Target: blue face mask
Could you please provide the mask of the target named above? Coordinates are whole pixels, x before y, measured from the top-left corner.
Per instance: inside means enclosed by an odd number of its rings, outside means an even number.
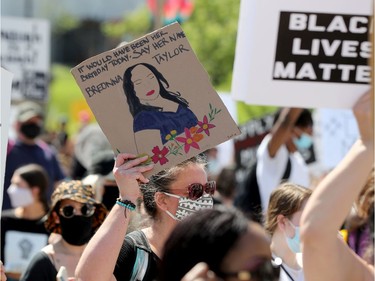
[[[293,227],[295,231],[295,234],[293,238],[288,238],[290,237],[286,236],[285,235],[287,243],[290,249],[295,253],[301,253],[300,244],[300,230],[298,226],[294,226],[294,224],[289,221],[290,223]]]
[[[311,136],[305,133],[304,133],[298,138],[294,138],[293,141],[295,145],[296,145],[298,149],[304,150],[308,149],[312,146],[313,142],[313,140]]]

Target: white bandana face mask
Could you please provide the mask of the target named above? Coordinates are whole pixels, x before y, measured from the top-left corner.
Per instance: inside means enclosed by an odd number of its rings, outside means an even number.
[[[178,209],[177,207],[176,214],[174,215],[167,210],[165,212],[176,221],[180,221],[186,217],[202,209],[212,209],[213,205],[213,201],[212,196],[208,195],[204,195],[196,200],[192,200],[186,197],[179,196],[174,194],[164,192],[164,195],[165,194],[172,197],[179,198]]]
[[[18,185],[11,184],[7,190],[7,192],[10,198],[11,204],[13,208],[22,207],[28,206],[34,202],[34,199],[30,188],[23,188],[16,186]]]

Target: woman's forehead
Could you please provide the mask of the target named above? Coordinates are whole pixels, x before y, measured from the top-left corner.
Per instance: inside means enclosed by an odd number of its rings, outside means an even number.
[[[176,177],[176,179],[172,184],[172,186],[177,188],[183,186],[185,187],[193,183],[198,183],[205,184],[207,181],[207,174],[203,166],[195,163],[191,163],[179,171]]]
[[[139,65],[135,67],[132,71],[132,79],[135,76],[146,76],[151,73],[153,72],[150,69],[143,65]]]

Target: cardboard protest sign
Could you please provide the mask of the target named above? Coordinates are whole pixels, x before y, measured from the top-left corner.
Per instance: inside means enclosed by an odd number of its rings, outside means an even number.
[[[1,213],[3,198],[3,191],[5,170],[6,156],[8,142],[9,122],[11,99],[11,89],[13,74],[1,67],[1,73],[0,77],[1,85],[1,103],[0,120],[0,148],[1,152],[0,159],[0,211]]]
[[[71,71],[96,118],[116,154],[120,152],[130,152],[138,155],[147,154],[156,165],[151,173],[170,167],[234,137],[240,132],[221,99],[212,86],[208,75],[198,60],[179,24],[174,23],[144,36],[134,41],[86,60],[77,66]]]
[[[259,0],[242,0],[241,5],[232,88],[232,93],[234,98],[250,104],[304,107],[343,108],[350,108],[359,97],[368,89],[371,79],[369,61],[371,54],[371,43],[369,37],[371,23],[372,1],[368,0],[332,0],[328,1],[286,0],[263,1]]]
[[[14,74],[12,90],[12,101],[21,101],[25,99],[31,99],[42,102],[47,101],[48,95],[49,76],[50,64],[50,26],[48,20],[24,18],[11,17],[1,17],[1,65],[12,72]]]

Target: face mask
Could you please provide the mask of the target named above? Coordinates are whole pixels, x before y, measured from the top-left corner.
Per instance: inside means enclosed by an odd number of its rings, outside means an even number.
[[[305,133],[304,133],[298,138],[294,138],[293,141],[295,145],[296,145],[298,149],[304,150],[308,149],[312,146],[313,142],[312,137]]]
[[[207,168],[208,168],[208,172],[211,174],[215,175],[219,173],[220,171],[220,164],[219,160],[215,159],[211,159],[213,160],[209,160]]]
[[[61,234],[64,240],[68,243],[72,245],[80,246],[86,244],[94,234],[92,227],[93,216],[89,217],[79,216],[75,216],[75,215],[71,218],[66,218],[60,215],[59,216],[60,220]]]
[[[167,214],[174,219],[178,221],[180,221],[186,217],[202,209],[211,209],[213,206],[213,200],[211,196],[207,195],[205,195],[201,197],[196,200],[192,200],[185,197],[180,196],[173,194],[167,193],[163,193],[165,194],[172,197],[179,198],[178,208],[177,209],[175,215],[174,215],[167,210],[166,211]]]
[[[293,227],[295,231],[295,234],[293,238],[288,238],[290,237],[286,236],[285,235],[287,243],[290,249],[295,253],[301,253],[300,244],[300,234],[299,227],[295,226],[294,225],[294,224],[289,221],[290,223]]]
[[[32,194],[31,189],[18,187],[17,185],[11,184],[7,190],[7,192],[10,198],[11,204],[13,208],[22,207],[28,206],[34,202],[34,199]]]
[[[39,134],[40,136],[41,130],[41,126],[37,124],[33,123],[29,123],[27,124],[22,124],[20,128],[20,130],[26,137],[30,139],[35,139]]]

